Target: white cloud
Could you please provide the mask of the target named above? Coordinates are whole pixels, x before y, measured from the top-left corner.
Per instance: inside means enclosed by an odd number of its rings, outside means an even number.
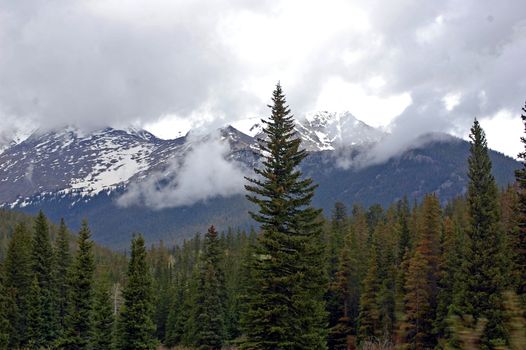
[[[0,17],[0,139],[13,127],[13,120],[25,120],[31,124],[52,127],[70,123],[86,128],[135,123],[171,134],[156,122],[166,125],[169,115],[178,120],[211,121],[212,125],[267,113],[265,108],[274,84],[281,80],[293,111],[298,116],[317,108],[332,110],[349,109],[359,118],[373,125],[388,126],[397,141],[434,131],[447,131],[460,128],[459,134],[464,134],[475,116],[493,116],[500,121],[499,110],[515,111],[523,105],[526,94],[526,80],[522,79],[522,63],[526,54],[526,2],[513,0],[492,1],[464,0],[427,1],[407,0],[387,2],[381,0],[275,1],[134,0],[40,1],[2,1]],[[445,106],[441,98],[453,92],[461,97],[454,108]],[[492,136],[499,148],[507,136],[500,133]],[[398,142],[394,142],[392,154],[398,150]]]
[[[187,206],[199,202],[208,200],[217,197],[227,197],[238,194],[244,193],[244,179],[245,171],[239,163],[226,159],[230,151],[228,142],[221,142],[217,136],[212,138],[192,141],[192,147],[181,162],[175,161],[171,163],[164,173],[150,174],[144,181],[131,184],[126,192],[119,198],[117,203],[122,206],[143,205],[156,209],[171,207]]]

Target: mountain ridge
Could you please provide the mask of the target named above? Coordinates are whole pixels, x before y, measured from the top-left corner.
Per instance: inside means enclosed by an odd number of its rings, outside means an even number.
[[[0,202],[2,206],[30,213],[43,209],[54,221],[63,217],[75,229],[83,217],[88,218],[93,229],[95,240],[118,248],[127,241],[132,232],[141,231],[150,242],[159,239],[182,239],[213,224],[223,227],[249,227],[252,223],[247,213],[250,207],[240,190],[232,195],[201,199],[191,204],[174,207],[151,208],[140,203],[123,207],[118,201],[130,188],[130,184],[140,184],[155,175],[161,180],[153,185],[161,191],[172,191],[171,182],[179,168],[172,165],[182,163],[200,145],[212,140],[228,146],[223,161],[243,165],[244,170],[254,168],[260,160],[257,138],[261,136],[261,128],[253,129],[254,137],[241,132],[233,126],[227,126],[212,134],[191,131],[184,136],[171,140],[163,140],[146,131],[131,129],[124,130],[107,128],[90,133],[77,132],[74,128],[35,134],[0,154]],[[297,130],[309,154],[302,167],[303,174],[313,178],[319,185],[313,204],[324,209],[327,216],[336,200],[351,206],[360,203],[367,206],[376,203],[387,205],[407,194],[411,200],[419,200],[425,193],[436,192],[444,202],[464,193],[467,184],[466,163],[470,143],[446,134],[422,135],[416,146],[383,163],[364,167],[353,167],[353,160],[387,135],[382,131],[371,127],[348,114],[321,112],[297,123]],[[519,167],[519,162],[491,150],[495,176],[500,187],[513,182],[513,170]],[[343,158],[351,167],[342,167],[339,161]],[[354,144],[344,137],[356,135]],[[215,176],[213,168],[209,176]]]

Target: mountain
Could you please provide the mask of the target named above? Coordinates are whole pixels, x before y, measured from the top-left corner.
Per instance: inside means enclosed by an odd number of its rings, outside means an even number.
[[[173,190],[173,181],[190,152],[212,139],[228,144],[225,159],[241,165],[243,169],[250,169],[257,165],[260,153],[256,139],[261,136],[262,124],[257,120],[248,120],[223,128],[213,135],[194,132],[173,140],[163,140],[144,130],[107,128],[87,133],[71,127],[60,130],[38,131],[20,142],[14,142],[0,154],[0,203],[5,207],[32,213],[42,208],[54,221],[63,216],[71,227],[76,228],[84,216],[90,221],[96,241],[117,248],[125,246],[133,232],[143,232],[149,241],[181,239],[204,229],[212,223],[221,228],[234,227],[248,227],[252,224],[246,212],[251,208],[242,194],[225,197],[206,198],[195,203],[173,208],[161,206],[153,209],[143,205],[119,206],[118,199],[135,185],[158,179],[154,184],[160,192]],[[437,192],[444,201],[465,192],[467,180],[466,175],[469,144],[462,140],[447,136],[428,136],[430,141],[408,151],[382,164],[358,168],[341,168],[341,158],[346,156],[346,161],[361,154],[384,137],[385,133],[360,121],[349,113],[317,112],[297,121],[296,129],[309,153],[302,170],[320,184],[313,204],[325,209],[327,215],[336,201],[341,201],[350,206],[357,202],[367,206],[376,203],[387,205],[407,194],[410,199],[420,199],[425,193]],[[494,165],[494,173],[499,185],[503,186],[513,181],[513,171],[519,164],[512,159],[492,150],[491,155]]]

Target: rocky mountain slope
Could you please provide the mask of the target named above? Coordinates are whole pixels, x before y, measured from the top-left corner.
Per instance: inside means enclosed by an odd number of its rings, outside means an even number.
[[[181,168],[173,165],[183,162],[192,150],[213,139],[227,147],[224,161],[241,165],[244,170],[253,168],[258,163],[259,151],[256,139],[261,136],[261,122],[254,120],[228,126],[213,134],[190,133],[174,140],[161,140],[145,130],[120,130],[108,128],[86,134],[74,128],[34,133],[26,139],[14,142],[0,153],[0,205],[33,213],[42,207],[54,220],[64,216],[71,226],[77,227],[82,217],[88,218],[98,241],[117,247],[127,243],[130,234],[135,231],[142,231],[150,241],[158,239],[177,239],[202,230],[211,223],[223,228],[241,226],[248,227],[251,223],[246,214],[248,204],[239,190],[237,195],[208,198],[188,205],[152,208],[140,204],[119,207],[118,199],[134,185],[142,183],[154,177],[160,179],[155,185],[162,191],[171,191],[170,181]],[[465,192],[468,143],[450,136],[411,150],[385,163],[358,169],[343,169],[338,164],[339,150],[346,149],[345,154],[358,154],[383,138],[384,133],[361,122],[348,113],[319,112],[308,115],[297,122],[297,131],[310,154],[302,169],[320,185],[314,203],[328,211],[337,200],[351,205],[358,202],[367,205],[375,203],[388,204],[406,194],[416,199],[428,192],[438,192],[444,200]],[[516,161],[492,151],[496,179],[502,185],[513,181],[513,171],[517,166]]]

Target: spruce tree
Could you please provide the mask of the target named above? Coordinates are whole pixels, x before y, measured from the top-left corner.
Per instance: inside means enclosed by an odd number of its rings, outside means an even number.
[[[436,342],[433,330],[434,321],[436,316],[437,298],[438,290],[437,286],[439,275],[438,267],[439,247],[439,240],[442,228],[440,206],[437,198],[433,195],[429,195],[424,198],[422,209],[422,223],[419,241],[414,255],[410,261],[405,288],[406,292],[405,301],[405,318],[406,326],[405,343],[410,345],[411,349],[421,350],[433,348]]]
[[[337,308],[334,316],[335,320],[329,331],[329,336],[328,341],[329,349],[342,350],[346,350],[351,340],[356,334],[355,324],[356,324],[358,312],[359,285],[357,267],[358,263],[356,259],[356,241],[354,232],[346,236],[345,243],[340,254],[339,263],[339,267],[335,275],[335,281],[330,285],[330,289],[335,297]]]
[[[369,260],[369,265],[367,273],[363,282],[363,286],[360,301],[360,307],[358,333],[358,340],[361,342],[367,341],[373,338],[377,338],[381,336],[380,309],[377,298],[380,290],[380,285],[378,255],[378,247],[373,236],[373,242]]]
[[[410,229],[409,228],[410,213],[408,200],[406,196],[404,196],[403,200],[399,201],[398,206],[398,235],[399,239],[398,248],[397,263],[400,264],[406,252],[411,250],[412,246]]]
[[[467,231],[467,242],[465,256],[462,266],[462,285],[455,296],[453,312],[474,327],[478,320],[485,318],[488,322],[482,339],[484,348],[491,349],[506,339],[504,325],[503,314],[504,310],[502,292],[508,280],[505,276],[503,265],[503,244],[502,233],[499,226],[499,211],[497,197],[497,188],[494,177],[491,173],[491,161],[489,157],[487,144],[484,132],[480,126],[479,122],[475,120],[470,136],[471,142],[470,154],[468,162],[469,168],[468,172],[469,182],[467,197],[470,220],[470,225]]]
[[[462,265],[463,243],[463,235],[458,225],[451,218],[447,217],[444,221],[443,236],[441,242],[440,275],[438,284],[437,305],[437,314],[435,322],[435,333],[439,342],[442,347],[445,340],[450,337],[448,318],[450,305],[453,303],[453,297],[455,292],[459,287],[459,283],[458,279],[461,263]]]
[[[10,331],[10,326],[7,315],[7,312],[9,308],[9,304],[10,300],[8,298],[3,266],[0,263],[0,350],[8,350]]]
[[[42,335],[42,346],[51,346],[58,336],[58,320],[56,300],[56,284],[54,278],[55,260],[49,232],[49,225],[47,219],[41,210],[35,219],[33,240],[32,245],[32,258],[33,262],[32,269],[37,281],[42,304],[40,308],[41,312],[42,322],[37,326],[41,328],[38,333]]]
[[[157,343],[154,337],[155,329],[155,325],[153,321],[153,300],[152,279],[149,267],[147,263],[147,254],[144,240],[140,234],[133,237],[131,244],[131,255],[128,267],[127,278],[127,283],[123,290],[123,294],[124,302],[118,320],[118,331],[117,348],[123,350],[148,350],[156,348]]]
[[[258,239],[252,266],[253,284],[250,291],[247,312],[244,316],[244,337],[243,349],[326,349],[325,310],[323,296],[326,286],[326,274],[323,268],[324,264],[320,225],[317,218],[321,212],[309,206],[316,187],[310,178],[302,178],[302,174],[298,167],[307,155],[306,151],[299,149],[301,141],[294,132],[294,121],[279,82],[273,94],[270,120],[263,120],[265,139],[260,140],[260,148],[263,154],[262,167],[254,169],[259,178],[247,178],[250,184],[245,187],[250,194],[246,197],[260,208],[258,212],[250,212],[253,219],[260,223],[262,232]]]
[[[60,346],[65,349],[78,350],[85,349],[91,345],[91,339],[93,328],[92,320],[93,298],[93,284],[95,265],[93,251],[93,243],[91,239],[91,234],[86,220],[83,220],[77,241],[78,245],[70,276],[70,287],[68,306],[68,310],[66,318],[66,330],[64,335],[60,342]]]
[[[91,350],[111,350],[113,347],[113,340],[114,320],[113,309],[111,301],[111,295],[110,290],[107,285],[100,283],[95,289],[93,311],[93,326],[91,346]]]
[[[526,136],[522,136],[521,141],[524,146],[524,151],[518,154],[518,156],[521,160],[523,166],[515,172],[515,175],[518,186],[518,228],[517,233],[511,242],[513,250],[513,268],[516,286],[517,295],[522,299],[523,306],[526,310]],[[526,134],[526,104],[522,109],[523,113],[521,116],[524,128]]]
[[[196,338],[195,342],[198,349],[207,350],[217,350],[221,349],[224,337],[224,311],[223,307],[225,291],[224,280],[224,276],[219,264],[221,256],[221,252],[217,235],[216,229],[212,225],[205,236],[203,251],[200,264],[200,269],[196,301],[196,306],[194,310],[196,323]]]
[[[60,334],[63,335],[66,329],[65,321],[67,314],[67,303],[69,295],[69,283],[68,278],[71,265],[71,258],[68,235],[68,231],[63,218],[61,219],[56,241],[55,246],[55,253],[56,267],[54,272],[55,274],[55,280],[57,296],[57,310],[59,322]]]
[[[44,322],[42,306],[43,306],[42,295],[37,276],[35,275],[30,286],[28,302],[28,314],[26,334],[27,340],[27,347],[31,349],[38,349],[48,347],[45,344],[45,335],[43,331],[42,323]]]
[[[10,325],[9,347],[12,348],[24,347],[27,343],[27,328],[29,305],[29,294],[33,280],[31,251],[32,249],[32,238],[26,227],[23,223],[19,223],[15,228],[14,232],[9,244],[4,264],[5,272],[5,291],[11,306],[6,312]]]

